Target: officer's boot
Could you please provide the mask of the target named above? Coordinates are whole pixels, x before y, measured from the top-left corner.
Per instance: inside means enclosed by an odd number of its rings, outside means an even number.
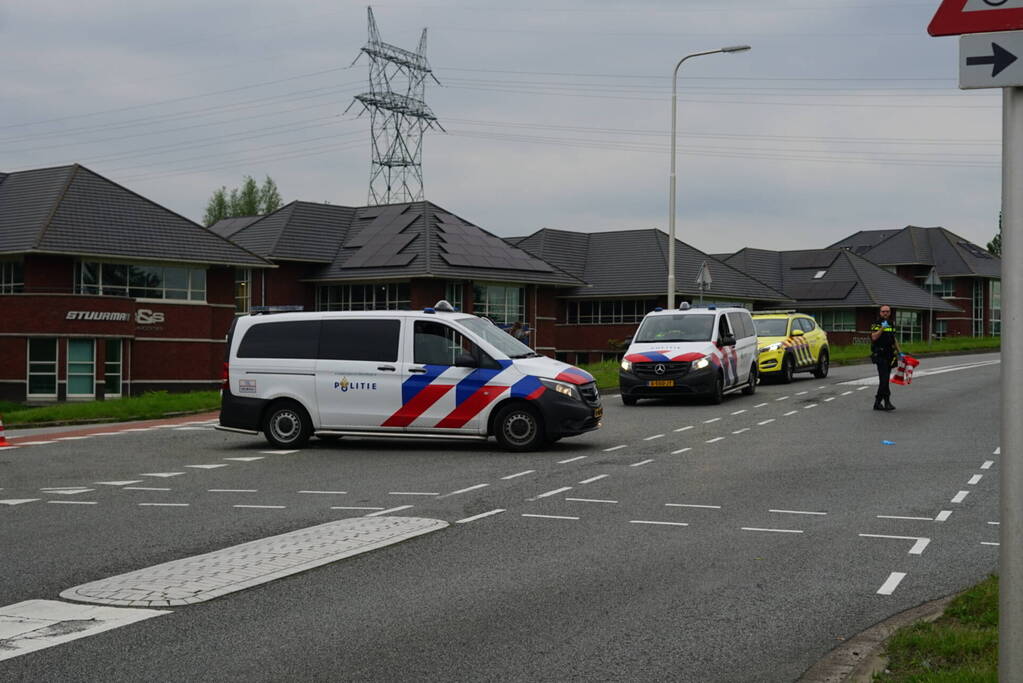
[[[875,410],[885,410],[885,409],[882,404],[882,398],[880,397],[875,397],[875,400],[873,408]]]
[[[883,410],[887,411],[891,411],[895,410],[895,406],[891,403],[890,396],[886,396],[883,400],[884,405]]]

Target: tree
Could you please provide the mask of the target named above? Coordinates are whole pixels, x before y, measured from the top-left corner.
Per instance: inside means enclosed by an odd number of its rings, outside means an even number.
[[[987,245],[987,250],[994,255],[1000,257],[1002,248],[1001,242],[1002,224],[1002,215],[1000,212],[999,220],[998,233]]]
[[[251,176],[245,176],[241,188],[233,188],[229,193],[224,185],[215,191],[208,202],[204,216],[204,224],[208,227],[224,218],[238,216],[258,216],[272,213],[281,207],[282,200],[275,182],[267,175],[261,188]]]

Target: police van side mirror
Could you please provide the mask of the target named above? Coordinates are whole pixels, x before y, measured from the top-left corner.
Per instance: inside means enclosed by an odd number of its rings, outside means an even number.
[[[722,335],[719,341],[719,346],[735,346],[736,342],[736,338],[732,335]]]
[[[461,367],[476,368],[478,365],[477,361],[472,354],[465,352],[458,354],[455,360],[455,367]]]

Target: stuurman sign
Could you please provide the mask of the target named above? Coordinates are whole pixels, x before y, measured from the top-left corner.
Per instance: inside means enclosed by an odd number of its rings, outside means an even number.
[[[84,321],[96,321],[127,322],[132,318],[128,312],[93,311],[67,311],[65,320]],[[140,325],[149,325],[160,324],[165,321],[165,314],[147,309],[138,309],[135,314],[135,322]]]

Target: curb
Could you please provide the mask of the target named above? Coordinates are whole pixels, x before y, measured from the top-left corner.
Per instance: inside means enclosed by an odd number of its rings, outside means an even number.
[[[887,661],[883,653],[887,640],[899,629],[914,623],[933,621],[943,615],[947,606],[959,593],[955,593],[905,611],[876,624],[838,646],[812,666],[798,679],[796,683],[870,683],[875,673],[883,672]]]
[[[163,413],[159,416],[145,417],[92,418],[88,419],[17,423],[13,424],[5,423],[5,428],[16,429],[29,429],[80,425],[84,426],[100,424],[127,422],[152,421],[184,416],[219,412],[219,409],[203,409],[188,411],[178,411]]]

